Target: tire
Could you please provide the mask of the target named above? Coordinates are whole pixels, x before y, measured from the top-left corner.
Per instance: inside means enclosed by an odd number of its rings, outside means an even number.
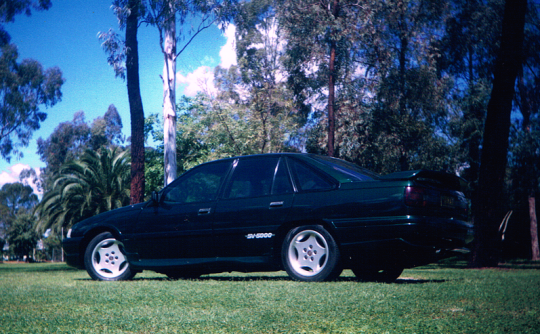
[[[372,269],[359,268],[357,267],[351,269],[355,275],[360,281],[371,282],[391,283],[396,281],[396,280],[402,273],[404,269],[403,267],[393,266],[395,267],[391,267],[384,269],[378,270]]]
[[[285,270],[292,279],[299,281],[312,282],[327,281],[335,279],[341,274],[342,269],[339,249],[333,237],[320,225],[299,226],[289,231],[284,240],[282,247],[282,263]]]
[[[116,239],[110,232],[104,232],[94,237],[87,246],[84,257],[85,268],[92,279],[103,281],[114,281],[127,280],[131,279],[135,276],[136,272],[131,269],[129,264],[125,255],[123,244]]]

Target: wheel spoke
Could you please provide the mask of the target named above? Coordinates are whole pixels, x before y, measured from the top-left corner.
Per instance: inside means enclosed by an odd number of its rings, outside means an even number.
[[[94,249],[93,256],[93,268],[101,275],[110,278],[119,277],[127,268],[128,263],[121,249],[122,244],[118,241],[114,239],[105,239],[98,244]]]
[[[300,233],[295,237],[293,242],[291,242],[289,249],[289,259],[295,271],[304,276],[313,276],[319,273],[325,266],[327,258],[327,244],[323,237],[315,231],[308,230]]]

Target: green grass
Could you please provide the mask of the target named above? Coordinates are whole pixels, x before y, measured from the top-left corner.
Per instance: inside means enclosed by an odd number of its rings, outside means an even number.
[[[303,333],[540,333],[540,266],[532,263],[515,263],[499,269],[472,270],[463,268],[462,263],[448,263],[406,270],[396,284],[357,283],[351,271],[345,271],[337,282],[317,283],[303,283],[290,281],[284,272],[245,274],[238,273],[210,275],[197,280],[168,280],[162,275],[149,272],[139,273],[132,282],[97,282],[90,280],[86,272],[71,269],[63,264],[0,264],[0,333]]]

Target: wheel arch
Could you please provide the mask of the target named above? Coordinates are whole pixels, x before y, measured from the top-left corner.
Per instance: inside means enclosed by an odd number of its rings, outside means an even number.
[[[85,233],[81,242],[79,246],[79,259],[81,264],[82,262],[83,267],[86,267],[84,262],[84,256],[87,248],[90,242],[98,235],[102,233],[107,232],[111,233],[117,240],[121,240],[121,233],[115,228],[111,226],[96,226]]]
[[[319,225],[326,229],[331,235],[334,239],[341,252],[341,245],[334,226],[333,222],[325,220],[319,219],[317,220],[306,220],[292,221],[281,225],[276,232],[273,250],[274,251],[272,255],[276,262],[281,268],[281,248],[286,236],[291,229],[301,226],[314,225]]]

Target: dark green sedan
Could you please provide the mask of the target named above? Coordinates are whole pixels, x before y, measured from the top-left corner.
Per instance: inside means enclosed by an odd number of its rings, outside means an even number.
[[[463,180],[451,174],[423,170],[397,173],[381,176],[342,160],[314,155],[285,153],[236,157],[202,164],[188,171],[158,193],[154,193],[150,201],[107,212],[85,220],[73,226],[63,244],[69,265],[86,269],[92,278],[98,280],[128,280],[141,270],[152,270],[174,278],[195,278],[205,274],[229,271],[249,272],[285,270],[292,279],[303,281],[322,281],[336,279],[344,269],[351,269],[360,280],[392,282],[399,277],[404,268],[430,263],[465,247],[472,239],[472,226],[467,222],[469,203],[462,192]]]

